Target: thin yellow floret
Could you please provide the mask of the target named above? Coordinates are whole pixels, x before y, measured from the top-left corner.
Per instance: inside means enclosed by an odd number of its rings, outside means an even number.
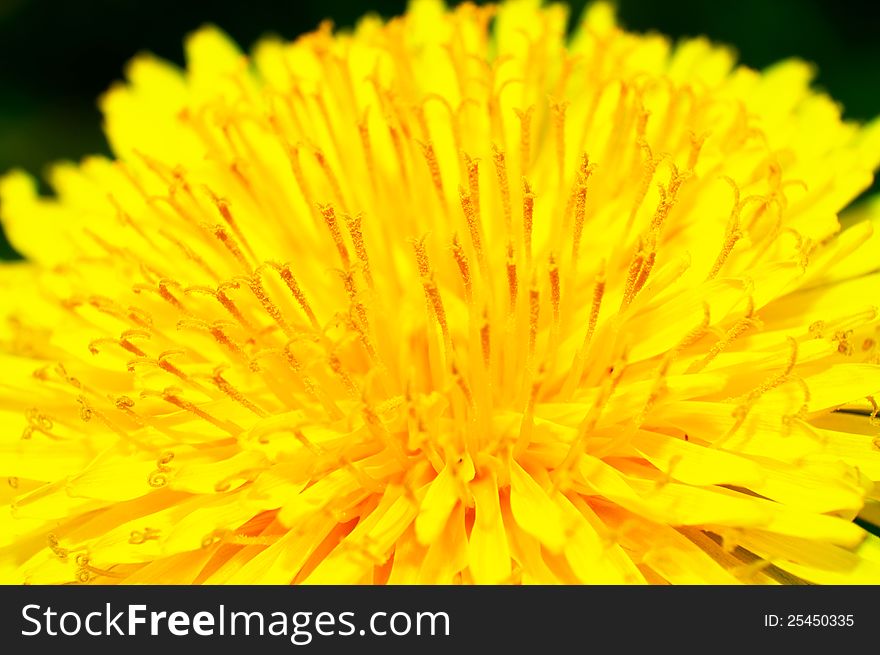
[[[27,261],[0,265],[0,474],[6,477],[0,521],[0,580],[15,583],[595,583],[599,584],[880,583],[880,539],[863,528],[878,522],[880,364],[876,206],[865,204],[841,233],[839,215],[870,183],[880,159],[880,123],[861,126],[842,120],[836,103],[810,88],[811,68],[792,59],[760,72],[737,66],[732,51],[699,38],[680,42],[621,30],[608,4],[592,4],[569,37],[566,8],[523,0],[482,7],[416,0],[399,19],[364,18],[353,31],[334,31],[328,23],[290,43],[268,38],[245,56],[219,29],[206,27],[187,38],[185,70],[143,54],[100,100],[113,156],[55,165],[48,176],[55,195],[42,198],[29,176],[15,171],[0,179],[0,214],[10,239]]]

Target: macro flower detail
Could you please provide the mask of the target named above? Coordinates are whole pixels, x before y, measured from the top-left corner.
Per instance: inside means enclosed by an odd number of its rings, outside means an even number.
[[[879,523],[880,439],[874,395],[880,392],[878,224],[871,205],[843,232],[837,217],[869,185],[880,158],[880,126],[845,123],[832,99],[811,89],[809,65],[789,60],[760,73],[737,65],[731,51],[698,38],[682,42],[622,31],[607,4],[593,4],[569,34],[566,8],[512,0],[490,8],[417,0],[400,19],[364,18],[353,30],[335,32],[329,24],[290,43],[266,38],[246,57],[215,27],[188,37],[186,70],[143,54],[100,100],[114,159],[95,157],[51,169],[52,197],[39,196],[30,177],[13,171],[0,180],[0,214],[10,239],[27,260],[0,264],[1,447],[4,485],[0,569],[6,583],[477,583],[880,583],[880,539],[864,527]]]

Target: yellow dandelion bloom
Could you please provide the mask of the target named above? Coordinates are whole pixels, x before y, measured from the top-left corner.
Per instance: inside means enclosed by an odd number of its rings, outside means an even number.
[[[417,0],[400,19],[364,18],[352,32],[334,32],[329,25],[289,43],[265,39],[246,57],[218,29],[204,28],[186,40],[187,70],[141,55],[101,100],[113,156],[53,168],[54,198],[40,197],[28,176],[13,171],[0,182],[3,224],[26,261],[1,265],[0,474],[6,477],[0,526],[0,568],[4,582],[190,583],[880,583],[880,539],[862,529],[878,516],[880,453],[873,395],[880,392],[877,211],[839,234],[838,213],[869,185],[880,158],[880,129],[843,122],[833,100],[810,89],[811,67],[789,60],[761,73],[736,65],[732,51],[698,38],[673,45],[663,36],[625,33],[606,4],[593,5],[568,37],[566,8],[512,0],[490,8]]]

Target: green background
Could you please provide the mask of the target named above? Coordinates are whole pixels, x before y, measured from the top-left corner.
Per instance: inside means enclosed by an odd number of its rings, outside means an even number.
[[[289,38],[315,27],[323,18],[332,18],[337,25],[348,26],[368,10],[390,17],[405,10],[405,1],[377,0],[359,3],[348,0],[325,0],[315,3],[244,0],[239,2],[170,0],[0,0],[0,173],[16,166],[40,175],[47,163],[60,159],[77,159],[89,153],[107,153],[95,99],[115,80],[121,78],[125,63],[138,52],[145,50],[182,64],[182,37],[206,22],[216,23],[246,48],[263,34],[274,33]],[[817,64],[819,73],[816,83],[843,104],[846,117],[864,121],[880,114],[880,40],[877,36],[880,5],[849,1],[789,0],[670,0],[663,2],[644,0],[618,0],[619,15],[624,27],[639,31],[655,30],[675,37],[702,35],[736,46],[742,62],[758,69],[784,57],[798,56]],[[15,256],[0,233],[0,258]],[[584,1],[571,2],[575,16],[581,11]]]

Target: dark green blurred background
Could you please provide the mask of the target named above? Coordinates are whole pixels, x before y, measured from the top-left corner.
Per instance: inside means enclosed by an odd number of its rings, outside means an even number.
[[[181,0],[0,0],[0,173],[17,166],[39,175],[48,162],[108,151],[100,129],[96,99],[112,81],[121,77],[125,62],[144,49],[181,64],[183,36],[207,21],[219,25],[245,47],[269,31],[290,39],[330,16],[340,26],[350,25],[366,11],[373,10],[387,17],[403,12],[406,0],[369,0],[360,3],[349,0],[325,0],[315,3],[250,0],[208,2]],[[809,0],[618,0],[619,14],[624,26],[638,31],[655,30],[676,37],[702,34],[736,46],[744,63],[758,69],[782,58],[795,55],[816,63],[819,70],[818,84],[843,104],[846,116],[863,121],[880,114],[880,3]],[[0,258],[14,255],[0,234]],[[586,0],[573,0],[574,14],[579,13]]]

